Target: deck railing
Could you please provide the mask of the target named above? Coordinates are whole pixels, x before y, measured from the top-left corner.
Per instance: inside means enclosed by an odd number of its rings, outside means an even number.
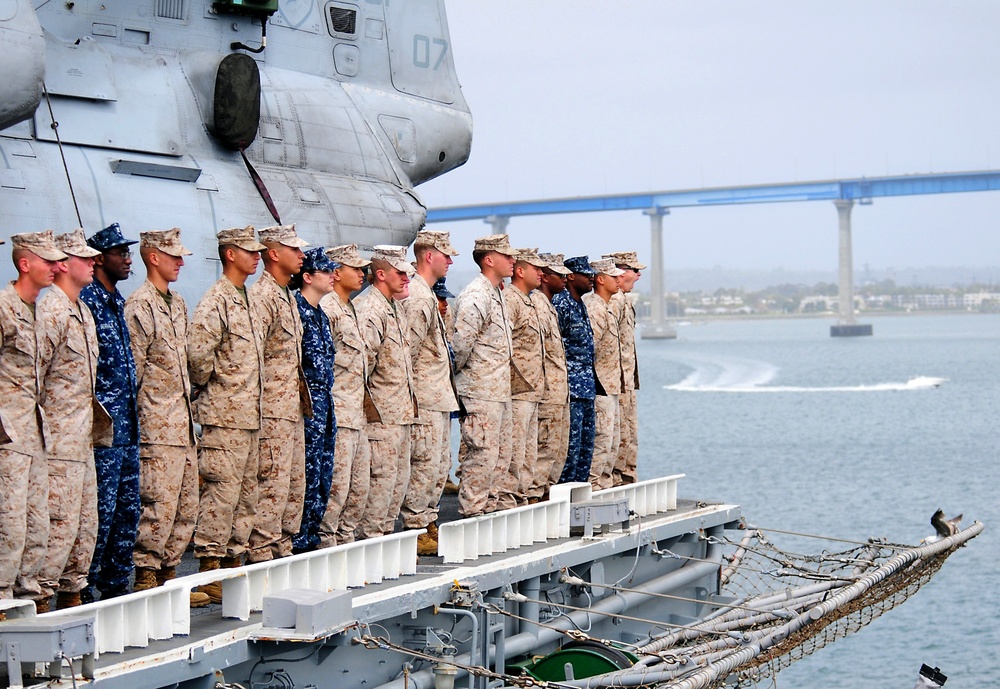
[[[171,580],[160,587],[71,609],[46,613],[45,618],[91,614],[96,616],[94,629],[98,654],[105,652],[122,652],[128,647],[147,647],[151,640],[162,640],[191,633],[190,593],[195,587],[221,580],[223,594],[222,617],[247,620],[252,612],[262,610],[264,596],[292,588],[325,592],[358,588],[416,573],[417,538],[424,530],[411,530],[234,569],[223,569],[199,573]]]

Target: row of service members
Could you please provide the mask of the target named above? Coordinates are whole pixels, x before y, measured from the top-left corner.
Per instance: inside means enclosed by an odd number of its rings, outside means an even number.
[[[284,556],[295,546],[302,550],[351,540],[358,526],[366,536],[390,531],[401,507],[407,528],[430,528],[422,548],[436,550],[433,531],[437,504],[450,463],[448,431],[463,367],[453,384],[444,325],[427,282],[443,278],[455,252],[445,233],[422,232],[415,244],[417,275],[410,290],[408,274],[413,272],[402,247],[380,247],[372,257],[371,289],[352,304],[348,295],[360,287],[366,265],[353,246],[311,250],[305,257],[291,225],[261,230],[261,245],[250,228],[223,230],[218,236],[225,276],[201,299],[186,339],[186,309],[180,296],[168,290],[188,252],[180,243],[178,231],[142,233],[142,253],[149,280],[115,313],[127,321],[139,374],[137,383],[117,380],[114,390],[138,390],[142,438],[143,525],[135,548],[136,588],[148,588],[170,578],[193,529],[196,477],[192,420],[196,417],[203,429],[199,463],[203,484],[194,544],[203,570]],[[127,260],[129,243],[114,225],[91,238],[114,273],[112,257]],[[464,429],[483,430],[474,383],[463,397],[463,446],[479,450]],[[118,503],[128,505],[125,473],[119,460],[114,478],[122,483],[101,488],[102,501],[111,503],[109,528],[125,532],[110,496],[118,486]],[[43,233],[15,239],[15,261],[33,253],[25,245],[37,241],[35,256],[50,264],[57,253],[42,245],[52,240]],[[90,258],[79,232],[59,237],[59,245],[71,250],[67,264]],[[91,525],[82,510],[74,548],[85,550]],[[477,242],[477,253],[507,254],[494,236]],[[464,486],[474,485],[479,464],[465,456]],[[249,290],[243,288],[263,254],[266,274]],[[59,584],[70,597],[85,579],[79,573]],[[94,280],[105,288],[104,301],[116,306],[114,281]],[[413,405],[411,415],[395,394],[404,382]],[[297,275],[297,308],[286,286]],[[63,503],[62,491],[49,490],[49,503]],[[331,338],[337,340],[337,364],[332,364]],[[307,462],[301,468],[303,421]],[[117,411],[128,403],[102,400]],[[329,320],[317,317],[319,300]],[[557,274],[566,270],[556,265],[544,272]],[[26,540],[41,531],[27,528]],[[132,543],[118,534],[114,542]],[[466,358],[459,347],[455,361]],[[208,588],[211,599],[222,592]]]
[[[463,290],[455,302],[453,345],[461,426],[459,509],[464,516],[473,516],[543,499],[554,482],[590,481],[598,490],[635,481],[637,452],[635,393],[638,383],[635,350],[635,311],[628,297],[643,268],[634,252],[615,253],[591,263],[585,255],[564,260],[561,254],[540,254],[534,249],[513,249],[506,235],[493,235],[476,240],[473,255],[481,274]]]

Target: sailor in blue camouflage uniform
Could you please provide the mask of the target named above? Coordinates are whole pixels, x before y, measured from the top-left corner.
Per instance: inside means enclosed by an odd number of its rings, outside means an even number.
[[[125,300],[117,288],[117,283],[128,278],[132,263],[130,246],[138,242],[124,238],[118,224],[114,223],[91,237],[87,243],[102,254],[96,258],[94,281],[80,292],[80,299],[90,308],[95,320],[100,350],[95,391],[97,397],[114,421],[114,438],[112,447],[94,447],[98,486],[98,536],[88,579],[88,586],[81,598],[92,598],[94,586],[104,599],[128,593],[129,578],[133,570],[133,555],[140,515],[140,474],[136,371],[124,312]]]
[[[292,278],[289,286],[293,288],[303,328],[302,343],[302,365],[312,401],[312,417],[305,417],[305,492],[303,513],[299,532],[292,541],[294,552],[303,552],[316,549],[320,542],[319,530],[329,499],[334,468],[335,442],[337,427],[333,403],[334,365],[335,349],[328,316],[319,306],[320,299],[333,290],[333,272],[342,266],[328,257],[323,246],[305,251],[301,272]]]
[[[588,312],[582,300],[583,295],[592,290],[595,272],[591,267],[587,256],[568,258],[563,265],[572,272],[567,281],[567,289],[553,296],[552,305],[556,311],[565,349],[570,397],[570,431],[568,456],[559,482],[588,482],[595,436],[595,404],[596,386],[594,372],[594,340]]]

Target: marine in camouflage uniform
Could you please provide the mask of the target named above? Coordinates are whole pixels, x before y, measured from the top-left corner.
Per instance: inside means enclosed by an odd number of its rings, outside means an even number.
[[[199,301],[188,330],[188,362],[195,422],[202,424],[202,436],[199,445],[199,470],[202,481],[198,520],[194,538],[196,556],[201,560],[199,569],[206,571],[225,566],[240,566],[253,526],[258,493],[257,478],[261,416],[263,345],[258,313],[244,287],[246,278],[255,273],[263,245],[255,240],[253,227],[222,230],[217,235],[224,274]],[[221,587],[202,587],[212,598],[221,600]]]
[[[569,443],[569,394],[566,357],[558,320],[558,315],[551,303],[553,297],[566,289],[566,276],[571,273],[563,264],[563,254],[539,254],[547,264],[543,270],[542,285],[530,294],[539,318],[544,347],[544,387],[538,410],[538,431],[536,467],[528,494],[530,499],[546,499],[550,487],[559,481],[567,456]]]
[[[511,456],[512,419],[511,412],[511,365],[512,349],[510,325],[500,287],[503,279],[512,275],[516,250],[511,247],[507,235],[492,235],[475,240],[473,257],[482,272],[460,294],[455,303],[455,333],[452,341],[455,357],[457,390],[464,413],[460,418],[463,447],[460,456],[459,512],[466,517],[497,511],[501,485],[497,478],[504,476],[509,467]]]
[[[551,302],[558,315],[566,355],[568,383],[570,395],[570,428],[569,447],[566,460],[559,482],[588,482],[592,459],[595,429],[594,406],[596,391],[594,372],[594,345],[593,334],[586,308],[582,301],[582,296],[591,290],[594,274],[587,256],[568,258],[564,264],[571,272],[566,290],[554,296]]]
[[[311,415],[311,403],[302,367],[302,326],[295,300],[287,285],[291,276],[300,271],[304,255],[301,249],[309,244],[296,235],[294,225],[283,225],[261,229],[257,235],[268,250],[262,252],[265,267],[262,276],[247,290],[258,314],[264,342],[263,393],[258,480],[259,496],[247,560],[252,563],[292,555],[292,540],[300,528],[305,490],[304,416]]]
[[[326,255],[339,265],[333,275],[334,292],[323,298],[319,304],[329,318],[335,348],[333,402],[338,428],[335,444],[334,470],[329,499],[319,530],[320,548],[353,542],[367,504],[370,487],[370,452],[365,427],[364,401],[367,388],[367,351],[364,338],[350,294],[364,286],[364,268],[371,263],[359,256],[355,244],[329,248]]]
[[[78,297],[80,290],[92,281],[95,251],[87,246],[82,229],[56,237],[57,247],[69,256],[65,263],[65,271],[57,274],[52,288],[39,300],[38,309],[42,378],[41,406],[45,416],[43,431],[49,464],[49,541],[41,576],[42,596],[48,598],[58,589],[58,608],[80,605],[80,593],[85,587],[97,536],[97,484],[93,453],[94,439],[100,434],[102,443],[110,445],[111,419],[96,401],[95,388],[99,348],[94,321],[89,309]]]
[[[39,344],[40,325],[36,319],[36,299],[40,290],[51,285],[58,267],[57,261],[67,258],[55,245],[52,232],[16,234],[11,237],[12,257],[19,277],[0,290],[0,435],[0,475],[4,484],[0,494],[0,588],[0,598],[12,597],[42,599],[39,575],[45,556],[49,531],[48,500],[48,467],[40,423],[41,376]],[[38,611],[47,611],[47,601]]]
[[[595,436],[593,457],[589,479],[595,489],[607,489],[613,486],[613,470],[619,453],[621,430],[621,419],[619,399],[623,386],[623,373],[619,327],[620,313],[618,303],[612,299],[618,292],[617,278],[623,274],[608,258],[590,263],[597,273],[594,291],[583,296],[583,300],[588,312],[593,333],[595,350],[595,375],[602,393],[595,397]]]
[[[141,509],[140,498],[139,432],[136,402],[136,373],[124,311],[125,300],[115,285],[129,276],[132,261],[129,246],[139,242],[124,239],[117,222],[91,236],[87,244],[102,254],[96,258],[95,280],[81,291],[80,298],[90,309],[95,321],[100,349],[98,362],[96,392],[98,399],[112,417],[114,428],[114,441],[111,447],[94,447],[98,486],[98,536],[88,579],[89,585],[84,591],[84,602],[92,601],[94,586],[100,591],[102,599],[127,594],[133,567],[133,555]]]
[[[328,258],[322,246],[306,251],[300,274],[292,279],[296,302],[303,329],[302,346],[302,365],[312,404],[312,415],[305,418],[305,487],[301,525],[298,533],[293,540],[293,549],[297,552],[313,551],[320,543],[319,529],[329,500],[334,466],[337,425],[333,403],[334,369],[335,353],[329,319],[319,306],[320,299],[332,290],[333,273],[340,266]]]
[[[408,529],[429,529],[417,539],[418,555],[433,555],[437,553],[436,523],[441,496],[451,468],[451,413],[458,410],[450,355],[443,321],[439,311],[438,301],[431,286],[444,277],[458,252],[451,244],[449,232],[425,231],[418,232],[414,245],[417,273],[409,283],[409,296],[399,304],[407,325],[405,332],[412,359],[413,377],[421,383],[416,388],[418,413],[411,430],[410,476],[402,509],[404,527]]]
[[[511,462],[502,482],[498,505],[502,509],[527,504],[537,462],[538,432],[538,408],[544,392],[544,346],[539,315],[532,296],[541,283],[543,267],[547,264],[538,256],[537,249],[519,249],[510,285],[502,291],[512,336],[512,353],[511,376],[512,410]]]
[[[636,251],[611,253],[602,257],[612,259],[623,274],[619,279],[620,292],[613,298],[618,302],[620,315],[619,324],[624,383],[620,399],[622,426],[620,448],[614,470],[614,485],[619,485],[637,482],[638,416],[636,392],[639,388],[639,376],[635,337],[636,313],[632,300],[628,297],[646,266],[638,261]]]
[[[136,571],[134,590],[150,589],[175,577],[176,569],[193,535],[198,514],[198,469],[187,360],[187,308],[182,295],[169,289],[169,284],[177,279],[184,256],[192,254],[181,244],[179,228],[140,233],[140,251],[147,270],[147,279],[125,302],[125,314],[137,376],[137,397],[140,432],[140,492],[142,507],[134,556]],[[192,605],[207,603],[196,591],[191,593]]]
[[[412,361],[404,330],[404,323],[395,296],[405,293],[409,281],[408,271],[412,269],[405,259],[405,247],[377,246],[372,256],[372,286],[356,300],[358,319],[365,337],[369,387],[371,403],[366,427],[371,459],[371,480],[368,504],[361,524],[366,536],[372,537],[391,533],[403,502],[409,479],[410,427],[416,417],[416,403],[412,373]]]

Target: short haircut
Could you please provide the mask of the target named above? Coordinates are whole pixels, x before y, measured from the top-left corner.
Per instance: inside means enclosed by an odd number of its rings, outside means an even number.
[[[371,261],[368,279],[371,284],[375,284],[377,278],[376,273],[380,270],[386,273],[395,270],[389,263],[381,259],[372,259]]]
[[[436,248],[429,244],[414,245],[414,254],[417,264],[421,262],[423,255]]]
[[[482,267],[482,262],[485,257],[492,251],[488,250],[483,250],[474,250],[472,254],[473,260],[478,266]]]

